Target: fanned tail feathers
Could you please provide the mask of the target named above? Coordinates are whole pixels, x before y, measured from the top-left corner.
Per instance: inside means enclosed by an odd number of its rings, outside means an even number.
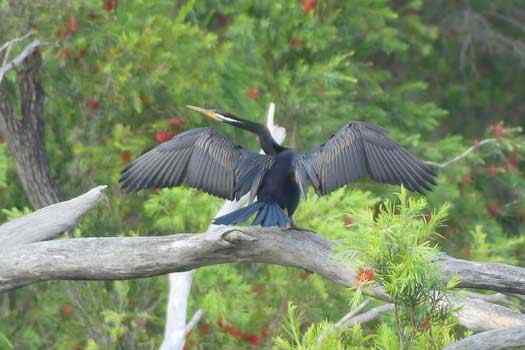
[[[213,223],[219,225],[235,225],[247,221],[250,217],[256,213],[256,217],[251,225],[259,225],[265,227],[271,227],[275,226],[284,227],[290,227],[292,222],[285,212],[281,209],[277,203],[256,202],[252,204],[215,219]]]

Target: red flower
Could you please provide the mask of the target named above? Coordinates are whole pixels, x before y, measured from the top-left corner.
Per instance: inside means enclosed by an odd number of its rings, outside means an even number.
[[[260,92],[258,88],[256,87],[252,87],[248,89],[246,93],[247,97],[253,100],[257,100],[260,96]]]
[[[100,102],[96,99],[92,97],[93,98],[89,98],[86,102],[86,107],[94,111],[99,109],[100,107]]]
[[[65,317],[69,317],[73,314],[74,310],[73,306],[69,304],[64,304],[62,308],[62,315]]]
[[[174,135],[172,132],[166,131],[157,131],[155,134],[155,139],[158,143],[162,143],[167,141],[171,139]]]
[[[262,337],[267,337],[269,335],[269,331],[267,327],[263,327],[261,330],[260,335]]]
[[[259,284],[255,284],[251,286],[251,291],[258,296],[264,293],[265,289],[265,285],[260,283]]]
[[[58,55],[60,59],[64,60],[64,61],[69,59],[71,56],[70,52],[68,48],[63,48],[59,53]]]
[[[373,269],[368,267],[363,267],[358,270],[356,279],[357,279],[358,284],[363,284],[368,283],[374,281],[375,273]]]
[[[486,168],[486,170],[488,175],[492,177],[493,177],[497,176],[498,172],[498,167],[492,164]]]
[[[168,123],[173,127],[177,128],[181,128],[185,124],[185,120],[184,117],[179,116],[176,116],[169,118]]]
[[[505,166],[508,171],[511,171],[518,170],[518,167],[519,161],[517,152],[513,152],[506,160]]]
[[[348,228],[353,224],[353,220],[352,216],[348,215],[346,215],[343,220],[344,224],[345,227]]]
[[[497,202],[491,202],[486,205],[486,208],[490,216],[494,218],[500,216],[502,209],[499,203]]]
[[[200,333],[204,335],[208,335],[210,332],[210,325],[204,322],[200,324],[198,328]]]
[[[103,9],[109,12],[113,11],[118,5],[118,0],[105,0],[103,5]]]
[[[289,42],[290,47],[291,47],[295,49],[299,49],[303,47],[304,45],[304,41],[300,38],[295,36],[291,38]]]
[[[123,151],[122,153],[121,151],[120,157],[121,161],[125,164],[129,163],[129,162],[131,159],[131,152],[129,151]]]
[[[78,24],[77,20],[75,16],[70,16],[68,21],[67,23],[67,27],[69,34],[72,34],[78,31]]]
[[[507,130],[504,126],[502,121],[498,122],[498,123],[491,125],[489,129],[492,134],[495,138],[499,138],[503,137],[507,132]]]
[[[317,1],[315,0],[303,0],[302,4],[303,8],[303,11],[306,13],[308,13],[314,10],[316,6]]]
[[[465,174],[462,178],[462,184],[466,186],[468,186],[468,185],[472,184],[473,180],[472,176],[469,174]]]
[[[218,322],[219,327],[234,338],[248,342],[254,346],[258,346],[263,337],[254,334],[246,333],[242,331],[233,325],[227,322],[222,319],[219,319]]]
[[[242,339],[248,342],[253,346],[258,346],[261,340],[261,339],[259,336],[255,335],[247,335]]]

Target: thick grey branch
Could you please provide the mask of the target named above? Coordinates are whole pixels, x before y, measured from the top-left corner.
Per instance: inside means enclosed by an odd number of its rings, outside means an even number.
[[[0,226],[0,250],[13,246],[52,239],[64,232],[73,228],[84,214],[96,205],[103,195],[103,190],[108,186],[99,186],[82,195],[73,199],[48,206],[23,217],[8,222]]]
[[[483,263],[453,258],[444,254],[436,260],[441,271],[443,280],[447,280],[454,276],[458,276],[460,279],[459,287],[464,288],[486,289],[506,293],[510,293],[525,294],[525,269],[520,267],[498,263],[491,263],[485,262]]]
[[[518,327],[514,327],[489,331],[477,334],[463,339],[446,347],[444,350],[469,350],[473,349],[480,350],[491,350],[516,349],[522,349],[525,345],[525,326],[520,326]]]
[[[160,237],[128,237],[71,239],[28,244],[5,250],[0,254],[0,292],[40,281],[51,280],[110,280],[146,277],[178,271],[185,271],[204,266],[237,262],[256,262],[298,267],[315,272],[336,283],[351,287],[356,284],[356,271],[346,263],[335,258],[332,243],[310,232],[291,230],[267,229],[259,227],[245,227],[241,228],[222,227],[202,234],[182,234]],[[451,306],[460,308],[457,314],[462,324],[474,330],[485,330],[525,324],[525,316],[501,306],[470,298],[449,297]],[[388,297],[380,286],[363,290],[366,294],[387,301]],[[450,258],[441,258],[439,264],[449,272],[454,271],[454,266],[462,261]],[[491,278],[491,264],[481,265],[486,273],[477,275],[476,279]],[[465,277],[470,287],[473,283],[471,274],[467,273]],[[515,274],[508,279],[515,279],[519,277]]]

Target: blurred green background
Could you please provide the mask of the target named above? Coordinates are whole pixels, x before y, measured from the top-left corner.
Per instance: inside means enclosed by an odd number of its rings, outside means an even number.
[[[45,113],[45,143],[51,174],[64,198],[71,198],[95,186],[108,183],[108,198],[82,220],[73,236],[151,235],[204,231],[222,202],[199,192],[183,188],[125,195],[117,185],[120,170],[133,158],[184,130],[211,124],[183,107],[187,104],[217,108],[263,123],[269,102],[277,103],[276,122],[287,129],[286,145],[306,150],[326,139],[349,120],[367,120],[388,129],[392,137],[423,159],[443,163],[484,139],[495,139],[440,172],[438,187],[428,195],[429,210],[450,202],[449,215],[435,243],[443,250],[456,257],[524,264],[525,202],[524,154],[525,138],[520,128],[525,122],[525,5],[522,0],[497,1],[483,0],[311,0],[91,1],[0,1],[0,44],[25,33],[31,28],[43,43],[42,83],[46,94]],[[157,349],[162,340],[167,288],[165,276],[142,280],[118,282],[58,282],[37,284],[0,297],[0,349]],[[191,295],[190,312],[202,307],[207,315],[189,337],[185,349],[273,349],[272,337],[282,336],[288,302],[298,305],[304,326],[327,320],[336,321],[349,310],[349,292],[322,279],[291,268],[251,264],[208,267],[197,271]],[[297,223],[329,238],[344,237],[352,220],[349,210],[366,210],[398,193],[399,187],[362,182],[321,199],[313,195],[298,208]],[[0,223],[32,209],[21,187],[13,161],[4,142],[0,141]],[[236,142],[254,150],[258,148],[253,136],[213,123]],[[16,73],[8,74],[2,85],[16,106]],[[373,338],[382,324],[368,325],[360,336]],[[348,344],[355,344],[356,333],[348,336]],[[241,336],[225,323],[242,332]]]

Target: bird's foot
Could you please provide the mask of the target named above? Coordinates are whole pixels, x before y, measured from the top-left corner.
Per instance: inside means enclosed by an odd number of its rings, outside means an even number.
[[[309,232],[315,234],[315,232],[309,229],[299,227],[295,225],[296,224],[292,222],[286,229],[286,230],[303,231]]]

